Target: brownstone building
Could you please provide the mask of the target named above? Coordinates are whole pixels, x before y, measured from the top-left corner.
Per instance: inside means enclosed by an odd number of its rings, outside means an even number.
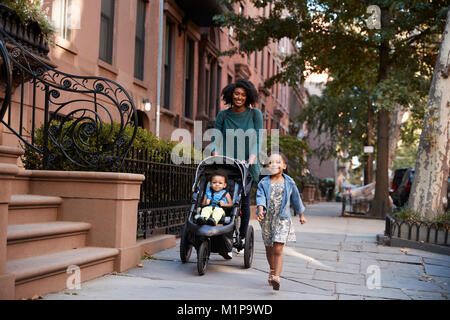
[[[107,0],[45,0],[44,4],[57,29],[54,44],[50,49],[49,59],[59,70],[70,74],[88,76],[98,76],[110,79],[122,85],[131,95],[138,111],[140,126],[163,138],[170,138],[175,128],[184,128],[193,132],[195,120],[202,120],[204,128],[224,106],[219,94],[224,86],[240,78],[250,79],[260,93],[259,107],[264,115],[264,127],[268,129],[280,129],[280,134],[287,134],[289,129],[289,106],[292,101],[291,88],[278,83],[269,89],[263,87],[264,80],[279,72],[281,68],[279,56],[292,51],[292,45],[286,38],[277,43],[272,43],[259,52],[254,52],[249,55],[219,56],[220,51],[225,51],[237,44],[232,29],[214,27],[213,16],[232,9],[250,15],[268,15],[270,8],[258,9],[249,4],[232,8],[221,4],[219,0],[137,0],[129,1]],[[2,133],[4,144],[15,145],[16,139],[6,129]]]

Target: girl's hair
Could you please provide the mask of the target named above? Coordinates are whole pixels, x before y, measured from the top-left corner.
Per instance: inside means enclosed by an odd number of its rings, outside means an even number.
[[[223,88],[221,94],[225,103],[225,104],[232,105],[233,99],[233,94],[236,88],[243,88],[246,92],[246,97],[245,106],[254,105],[258,100],[259,96],[257,91],[253,84],[249,81],[245,79],[239,79],[234,83],[232,83]]]
[[[288,160],[285,154],[279,151],[273,151],[275,152],[271,152],[269,156],[269,158],[273,155],[279,155],[283,160],[286,164],[288,164]]]

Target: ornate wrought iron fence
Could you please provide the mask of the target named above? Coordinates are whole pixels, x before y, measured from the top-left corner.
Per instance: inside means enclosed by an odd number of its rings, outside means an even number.
[[[196,164],[173,164],[170,152],[162,152],[155,150],[139,150],[131,148],[120,171],[130,173],[136,173],[145,175],[145,179],[141,186],[140,195],[140,199],[138,207],[138,217],[137,236],[145,238],[151,234],[161,230],[165,233],[179,235],[188,213],[191,205],[192,186],[195,175],[196,168]],[[183,163],[189,163],[188,159]]]
[[[389,237],[395,237],[409,240],[420,241],[426,243],[436,244],[450,246],[449,237],[450,223],[446,222],[415,221],[395,218],[388,214],[386,217],[385,231],[385,235]]]
[[[57,70],[45,63],[8,34],[4,29],[0,27],[0,96],[1,100],[0,115],[0,122],[24,144],[42,156],[42,169],[52,169],[52,164],[64,158],[69,159],[72,164],[83,169],[100,170],[106,168],[117,168],[121,166],[124,157],[130,148],[137,131],[137,117],[134,104],[130,96],[122,86],[108,79],[90,76],[85,77],[68,74]],[[44,123],[42,148],[36,144],[35,138],[36,128]],[[113,122],[119,123],[118,131],[113,130]]]

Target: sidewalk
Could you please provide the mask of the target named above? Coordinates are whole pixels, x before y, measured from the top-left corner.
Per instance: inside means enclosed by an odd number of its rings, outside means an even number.
[[[447,300],[450,295],[450,256],[436,254],[418,250],[387,247],[376,244],[376,235],[384,233],[384,221],[378,220],[340,217],[341,203],[318,203],[308,206],[305,215],[308,223],[301,226],[296,216],[294,220],[297,242],[285,246],[281,287],[280,291],[274,291],[267,283],[268,269],[259,223],[253,219],[251,223],[255,229],[255,253],[252,268],[244,270],[243,255],[234,255],[232,260],[225,260],[217,254],[212,254],[206,274],[198,277],[196,266],[196,255],[194,249],[189,263],[181,264],[179,257],[179,239],[176,247],[154,255],[151,260],[142,260],[143,268],[135,268],[123,273],[110,275],[81,284],[81,290],[68,290],[55,294],[46,295],[43,299],[152,299],[179,300],[183,299],[262,300],[281,300],[318,299],[322,300],[401,299],[432,299]],[[378,274],[380,282],[375,281]],[[380,288],[373,288],[380,284]]]

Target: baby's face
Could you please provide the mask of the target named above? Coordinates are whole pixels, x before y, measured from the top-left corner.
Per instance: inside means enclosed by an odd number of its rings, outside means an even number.
[[[213,176],[210,182],[211,189],[215,191],[215,192],[223,190],[227,185],[225,179],[225,177],[217,175],[218,176]]]

